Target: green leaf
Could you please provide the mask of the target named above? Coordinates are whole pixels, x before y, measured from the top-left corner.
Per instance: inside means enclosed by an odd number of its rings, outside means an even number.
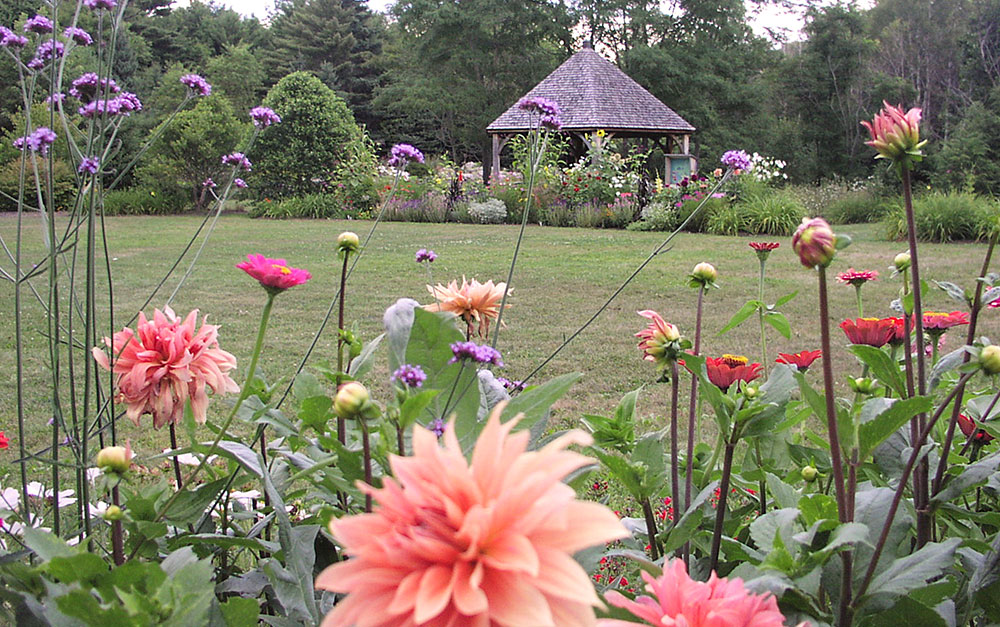
[[[945,355],[940,357],[938,361],[932,369],[929,378],[929,386],[932,391],[938,387],[944,374],[958,368],[964,363],[967,352],[964,346],[950,352]]]
[[[929,581],[938,577],[953,566],[955,552],[962,541],[957,538],[952,538],[940,543],[929,543],[914,553],[893,561],[888,568],[874,579],[865,598],[867,599],[877,594],[885,594],[902,595],[926,586]]]
[[[88,581],[100,575],[109,572],[109,564],[93,553],[80,553],[72,556],[55,557],[44,564],[44,569],[55,578],[65,583],[80,581]]]
[[[239,442],[227,440],[221,440],[218,444],[218,450],[220,454],[235,461],[259,478],[261,475],[260,467],[258,466],[256,453],[246,445]]]
[[[970,299],[963,288],[954,283],[945,281],[932,281],[936,286],[941,289],[953,300],[967,307],[970,306]]]
[[[774,306],[776,308],[780,307],[789,302],[797,296],[799,290],[796,290],[779,298],[776,302]]]
[[[216,498],[221,491],[225,489],[228,482],[227,477],[197,487],[193,490],[186,489],[179,494],[173,505],[167,512],[166,519],[179,526],[195,523]]]
[[[872,375],[895,392],[898,397],[903,397],[907,395],[903,377],[898,366],[886,352],[872,346],[853,344],[848,347],[849,351],[856,355],[863,363],[869,366]]]
[[[517,425],[516,430],[530,429],[539,422],[547,419],[551,406],[569,390],[581,377],[581,373],[568,373],[555,378],[541,385],[525,390],[510,400],[503,410],[501,420],[506,421],[520,413],[525,414]]]
[[[879,414],[873,419],[858,426],[858,434],[860,449],[860,460],[865,461],[874,450],[879,445],[916,415],[929,411],[933,406],[933,399],[929,397],[918,397],[895,401],[888,409]]]
[[[948,623],[933,609],[907,596],[899,598],[891,608],[877,612],[863,624],[873,627],[898,627],[902,625],[911,625],[923,627],[947,627]]]
[[[733,315],[729,321],[717,334],[721,336],[739,325],[755,312],[764,308],[764,303],[756,300],[749,300]]]
[[[994,539],[990,550],[984,557],[981,564],[971,574],[968,585],[969,594],[973,597],[984,610],[989,618],[995,623],[1000,621],[1000,533]]]
[[[228,627],[242,627],[248,625],[253,625],[257,623],[259,611],[259,604],[257,600],[250,598],[233,597],[219,605],[221,611]]]
[[[170,541],[169,545],[173,548],[190,545],[198,545],[202,544],[214,547],[227,548],[236,547],[253,549],[258,551],[277,552],[281,546],[277,543],[256,538],[209,533],[202,534],[186,534]]]
[[[1000,453],[994,453],[974,463],[966,465],[959,475],[951,477],[942,490],[931,498],[931,502],[935,504],[945,503],[959,497],[968,489],[987,480],[996,470],[1000,462]]]
[[[427,408],[430,402],[442,391],[438,390],[429,389],[423,390],[407,398],[400,406],[400,415],[399,419],[400,427],[404,430],[415,424],[420,414]]]
[[[348,374],[355,379],[359,379],[369,372],[374,364],[375,351],[379,346],[385,336],[384,332],[371,341],[365,344],[361,352],[356,358],[352,360],[348,369]]]
[[[765,473],[767,487],[768,491],[781,508],[794,508],[798,506],[801,495],[795,488],[781,480],[779,477],[770,473]]]
[[[665,554],[669,554],[682,546],[692,538],[698,531],[702,522],[705,518],[704,505],[719,486],[719,481],[713,481],[698,493],[675,526],[668,531],[663,543]]]
[[[46,561],[59,557],[71,557],[78,553],[77,551],[65,543],[62,539],[47,531],[28,527],[24,530],[24,541],[28,548],[32,550],[41,560]]]
[[[763,320],[771,326],[787,339],[789,339],[791,335],[791,328],[786,318],[783,314],[772,311],[766,313]]]
[[[794,376],[798,383],[803,399],[807,402],[813,413],[819,419],[825,422],[826,414],[825,396],[819,393],[807,382],[802,372],[795,372]]]
[[[759,550],[765,553],[771,552],[779,541],[777,540],[781,535],[780,546],[787,546],[786,538],[791,538],[795,523],[799,516],[799,511],[795,508],[784,508],[770,511],[763,515],[756,518],[749,526],[750,535]]]

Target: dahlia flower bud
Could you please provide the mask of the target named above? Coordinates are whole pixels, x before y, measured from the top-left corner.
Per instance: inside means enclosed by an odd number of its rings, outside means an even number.
[[[989,345],[982,348],[979,355],[979,362],[981,367],[987,374],[994,375],[1000,373],[1000,346],[994,345]]]
[[[103,516],[104,520],[111,522],[121,520],[124,516],[124,514],[120,507],[116,505],[110,505],[106,510]]]
[[[921,115],[921,108],[912,108],[905,113],[899,105],[895,107],[883,100],[883,108],[871,122],[864,121],[860,123],[870,132],[871,140],[864,143],[876,149],[878,158],[888,159],[899,165],[920,161],[922,156],[921,148],[928,142],[920,141],[919,126]]]
[[[854,379],[849,380],[849,385],[852,390],[853,391],[860,394],[873,394],[877,389],[879,385],[877,379],[859,377]]]
[[[806,466],[801,469],[801,476],[805,482],[810,483],[814,481],[818,476],[818,471],[815,467],[811,466]]]
[[[697,263],[689,277],[689,285],[692,287],[705,287],[713,285],[718,275],[716,268],[713,265],[706,262]]]
[[[352,381],[339,386],[333,405],[335,414],[342,419],[367,418],[372,417],[375,409],[367,389],[360,382]]]
[[[97,467],[104,471],[119,474],[126,472],[130,469],[132,455],[130,446],[123,447],[119,446],[111,446],[101,449],[96,458],[96,463]]]
[[[909,252],[901,252],[895,256],[893,261],[896,271],[901,273],[907,270],[911,264],[911,258]]]
[[[804,218],[794,235],[792,239],[792,247],[799,256],[801,263],[808,268],[825,267],[829,265],[835,255],[836,249],[836,238],[829,225],[824,219],[818,218]]]
[[[758,388],[751,386],[747,385],[743,390],[743,394],[746,399],[752,399],[757,397],[759,392]]]
[[[338,248],[342,253],[351,252],[357,252],[360,248],[360,243],[359,236],[353,232],[348,231],[340,234],[337,239],[337,244]]]

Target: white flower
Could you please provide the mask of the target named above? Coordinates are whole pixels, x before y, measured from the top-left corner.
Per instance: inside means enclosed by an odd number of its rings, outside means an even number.
[[[176,457],[178,462],[183,465],[196,466],[201,463],[202,455],[199,454],[185,453],[174,455],[170,455],[174,449],[167,448],[161,451],[169,457]],[[207,463],[210,464],[218,457],[215,455],[208,456]]]

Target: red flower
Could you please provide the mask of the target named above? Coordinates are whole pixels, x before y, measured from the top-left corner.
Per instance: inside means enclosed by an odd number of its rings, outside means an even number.
[[[236,267],[244,271],[259,282],[267,291],[277,293],[297,285],[303,284],[311,278],[311,274],[307,271],[297,268],[290,267],[284,259],[276,259],[268,258],[258,254],[247,254],[248,261],[240,263]]]
[[[761,364],[757,363],[748,364],[748,359],[743,356],[725,354],[718,358],[707,357],[706,364],[708,377],[711,382],[725,392],[735,383],[739,381],[749,382],[760,377],[760,370]]]
[[[852,344],[862,344],[877,347],[882,347],[895,337],[895,324],[891,318],[884,319],[870,318],[858,318],[854,320],[845,320],[839,326],[845,333]]]
[[[758,252],[762,251],[766,251],[770,252],[776,249],[780,246],[780,242],[749,242],[749,246]]]
[[[892,321],[894,331],[894,335],[889,341],[890,345],[899,346],[903,344],[906,338],[905,323],[904,318],[891,317],[884,320]]]
[[[797,366],[798,371],[805,372],[815,360],[819,359],[822,355],[822,350],[817,350],[811,351],[808,350],[793,354],[779,353],[779,357],[774,361],[781,363]]]
[[[848,271],[842,272],[837,275],[837,281],[857,287],[869,281],[873,281],[877,280],[878,272],[873,270],[855,270],[849,267]]]
[[[924,329],[930,332],[938,330],[943,331],[954,326],[965,325],[969,324],[969,314],[965,312],[954,311],[950,313],[936,312],[924,312],[922,317]]]
[[[0,432],[0,450],[9,448],[9,439],[2,430]]]
[[[974,442],[980,444],[987,444],[993,440],[993,436],[989,435],[984,429],[977,427],[974,419],[968,417],[963,414],[959,414],[958,419],[958,424],[963,434],[969,437],[971,435]]]

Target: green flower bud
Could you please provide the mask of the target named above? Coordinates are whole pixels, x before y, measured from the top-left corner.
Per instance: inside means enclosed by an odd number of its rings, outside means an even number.
[[[994,345],[989,345],[982,348],[979,355],[979,361],[982,368],[987,374],[994,375],[1000,373],[1000,346]]]
[[[353,232],[347,231],[340,234],[337,239],[337,246],[341,252],[357,252],[360,248],[360,243],[359,236]]]
[[[691,275],[691,279],[707,285],[713,283],[717,278],[718,273],[714,266],[706,262],[701,262],[696,265],[693,270]]]
[[[849,385],[854,392],[861,394],[873,394],[878,389],[879,385],[878,381],[876,379],[868,378],[859,378],[861,377],[849,380]]]
[[[806,466],[801,469],[801,474],[802,478],[805,482],[810,483],[814,481],[818,477],[819,473],[815,467],[811,466]]]
[[[897,272],[903,272],[907,270],[911,264],[911,258],[909,252],[903,252],[898,254],[894,258],[893,262]]]
[[[758,396],[758,388],[748,385],[746,385],[743,390],[743,394],[746,399],[752,399]]]
[[[116,505],[110,505],[105,512],[103,518],[107,521],[111,522],[121,520],[124,516],[124,514],[120,507]]]
[[[97,467],[106,472],[110,472],[120,474],[130,470],[132,455],[130,445],[125,446],[127,447],[115,446],[104,447],[98,454],[96,458],[96,463]]]
[[[371,411],[372,405],[368,390],[360,382],[352,381],[341,385],[338,389],[333,406],[335,414],[342,419],[364,418]]]

